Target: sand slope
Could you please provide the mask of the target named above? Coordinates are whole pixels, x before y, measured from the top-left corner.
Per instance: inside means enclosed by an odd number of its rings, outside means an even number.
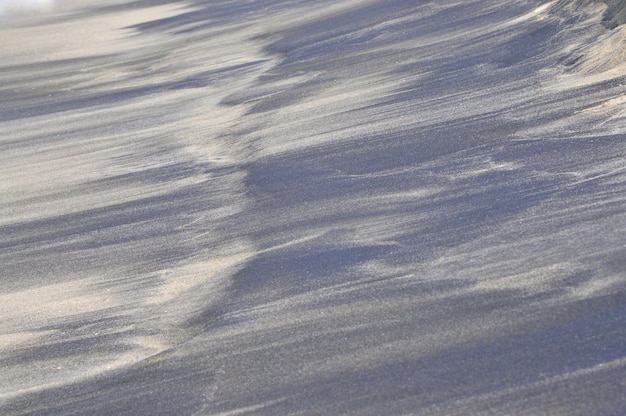
[[[0,25],[0,411],[3,415],[132,414],[413,414],[417,415],[516,414],[616,415],[624,412],[626,252],[626,87],[624,3],[616,1],[379,1],[375,0],[232,2],[60,2],[3,16]]]

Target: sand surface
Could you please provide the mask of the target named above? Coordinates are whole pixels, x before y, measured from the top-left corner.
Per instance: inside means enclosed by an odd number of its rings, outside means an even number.
[[[471,0],[467,1],[191,1],[58,1],[0,2],[0,415],[239,415],[243,414],[452,415],[617,415],[626,414],[626,96],[626,4],[622,1]]]

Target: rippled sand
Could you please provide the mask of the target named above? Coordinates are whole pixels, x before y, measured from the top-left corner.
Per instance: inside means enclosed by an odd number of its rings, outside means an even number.
[[[4,415],[379,414],[450,415],[483,414],[616,415],[626,413],[624,374],[626,363],[626,24],[624,1],[380,1],[376,0],[139,2],[73,0],[64,2],[33,2],[27,6],[0,7],[0,144],[0,413]]]

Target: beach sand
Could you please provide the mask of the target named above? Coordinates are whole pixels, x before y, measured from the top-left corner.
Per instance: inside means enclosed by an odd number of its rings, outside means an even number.
[[[626,124],[625,3],[618,1],[453,1],[419,2],[363,0],[321,1],[142,2],[73,0],[4,11],[0,19],[0,387],[1,415],[401,414],[424,415],[501,414],[615,415],[624,413],[626,258]]]

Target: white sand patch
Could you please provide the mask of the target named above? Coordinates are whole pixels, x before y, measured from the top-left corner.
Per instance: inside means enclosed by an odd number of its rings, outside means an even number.
[[[50,285],[44,285],[20,291],[0,294],[0,314],[3,318],[1,331],[6,333],[30,327],[34,323],[42,325],[69,318],[76,315],[103,310],[113,307],[118,304],[106,290],[102,291],[93,290],[93,286],[97,283],[94,279],[87,278]]]
[[[144,22],[173,16],[191,10],[184,4],[175,3],[171,4],[135,9],[129,9],[114,14],[76,19],[71,19],[71,11],[67,12],[70,18],[60,23],[49,23],[43,26],[37,24],[30,27],[12,27],[0,29],[0,34],[11,42],[0,42],[0,55],[7,58],[14,64],[21,64],[34,59],[38,62],[102,55],[116,54],[125,51],[143,47],[157,39],[151,36],[131,37],[135,32],[128,27]]]
[[[203,285],[222,276],[226,276],[232,273],[235,268],[245,262],[250,253],[243,252],[214,258],[209,260],[196,262],[171,270],[166,270],[160,273],[159,277],[163,282],[157,289],[155,294],[146,300],[146,305],[160,304],[171,301],[184,295],[189,295],[189,291],[197,290],[199,286]]]
[[[549,9],[558,1],[554,0],[541,5],[528,13],[503,24],[502,26],[515,25],[526,22],[527,20],[534,19],[544,19],[548,17]]]
[[[372,202],[397,203],[410,202],[423,198],[431,196],[440,192],[441,188],[426,188],[422,189],[416,189],[405,191],[393,192],[386,194],[370,196],[363,199],[356,199],[356,202],[366,204],[371,201]]]
[[[564,56],[580,57],[567,71],[560,74],[550,82],[543,85],[547,91],[554,90],[559,91],[588,86],[621,77],[626,75],[626,32],[626,26],[622,25],[611,30],[606,30],[598,35],[597,39],[584,39],[586,43],[582,43],[574,39],[562,52]]]
[[[0,0],[0,14],[8,12],[12,12],[39,11],[45,11],[50,10],[54,6],[55,2],[52,0]]]
[[[611,109],[616,107],[623,106],[626,102],[626,95],[625,94],[619,96],[605,101],[595,106],[586,109],[582,111],[582,113],[595,112]]]

